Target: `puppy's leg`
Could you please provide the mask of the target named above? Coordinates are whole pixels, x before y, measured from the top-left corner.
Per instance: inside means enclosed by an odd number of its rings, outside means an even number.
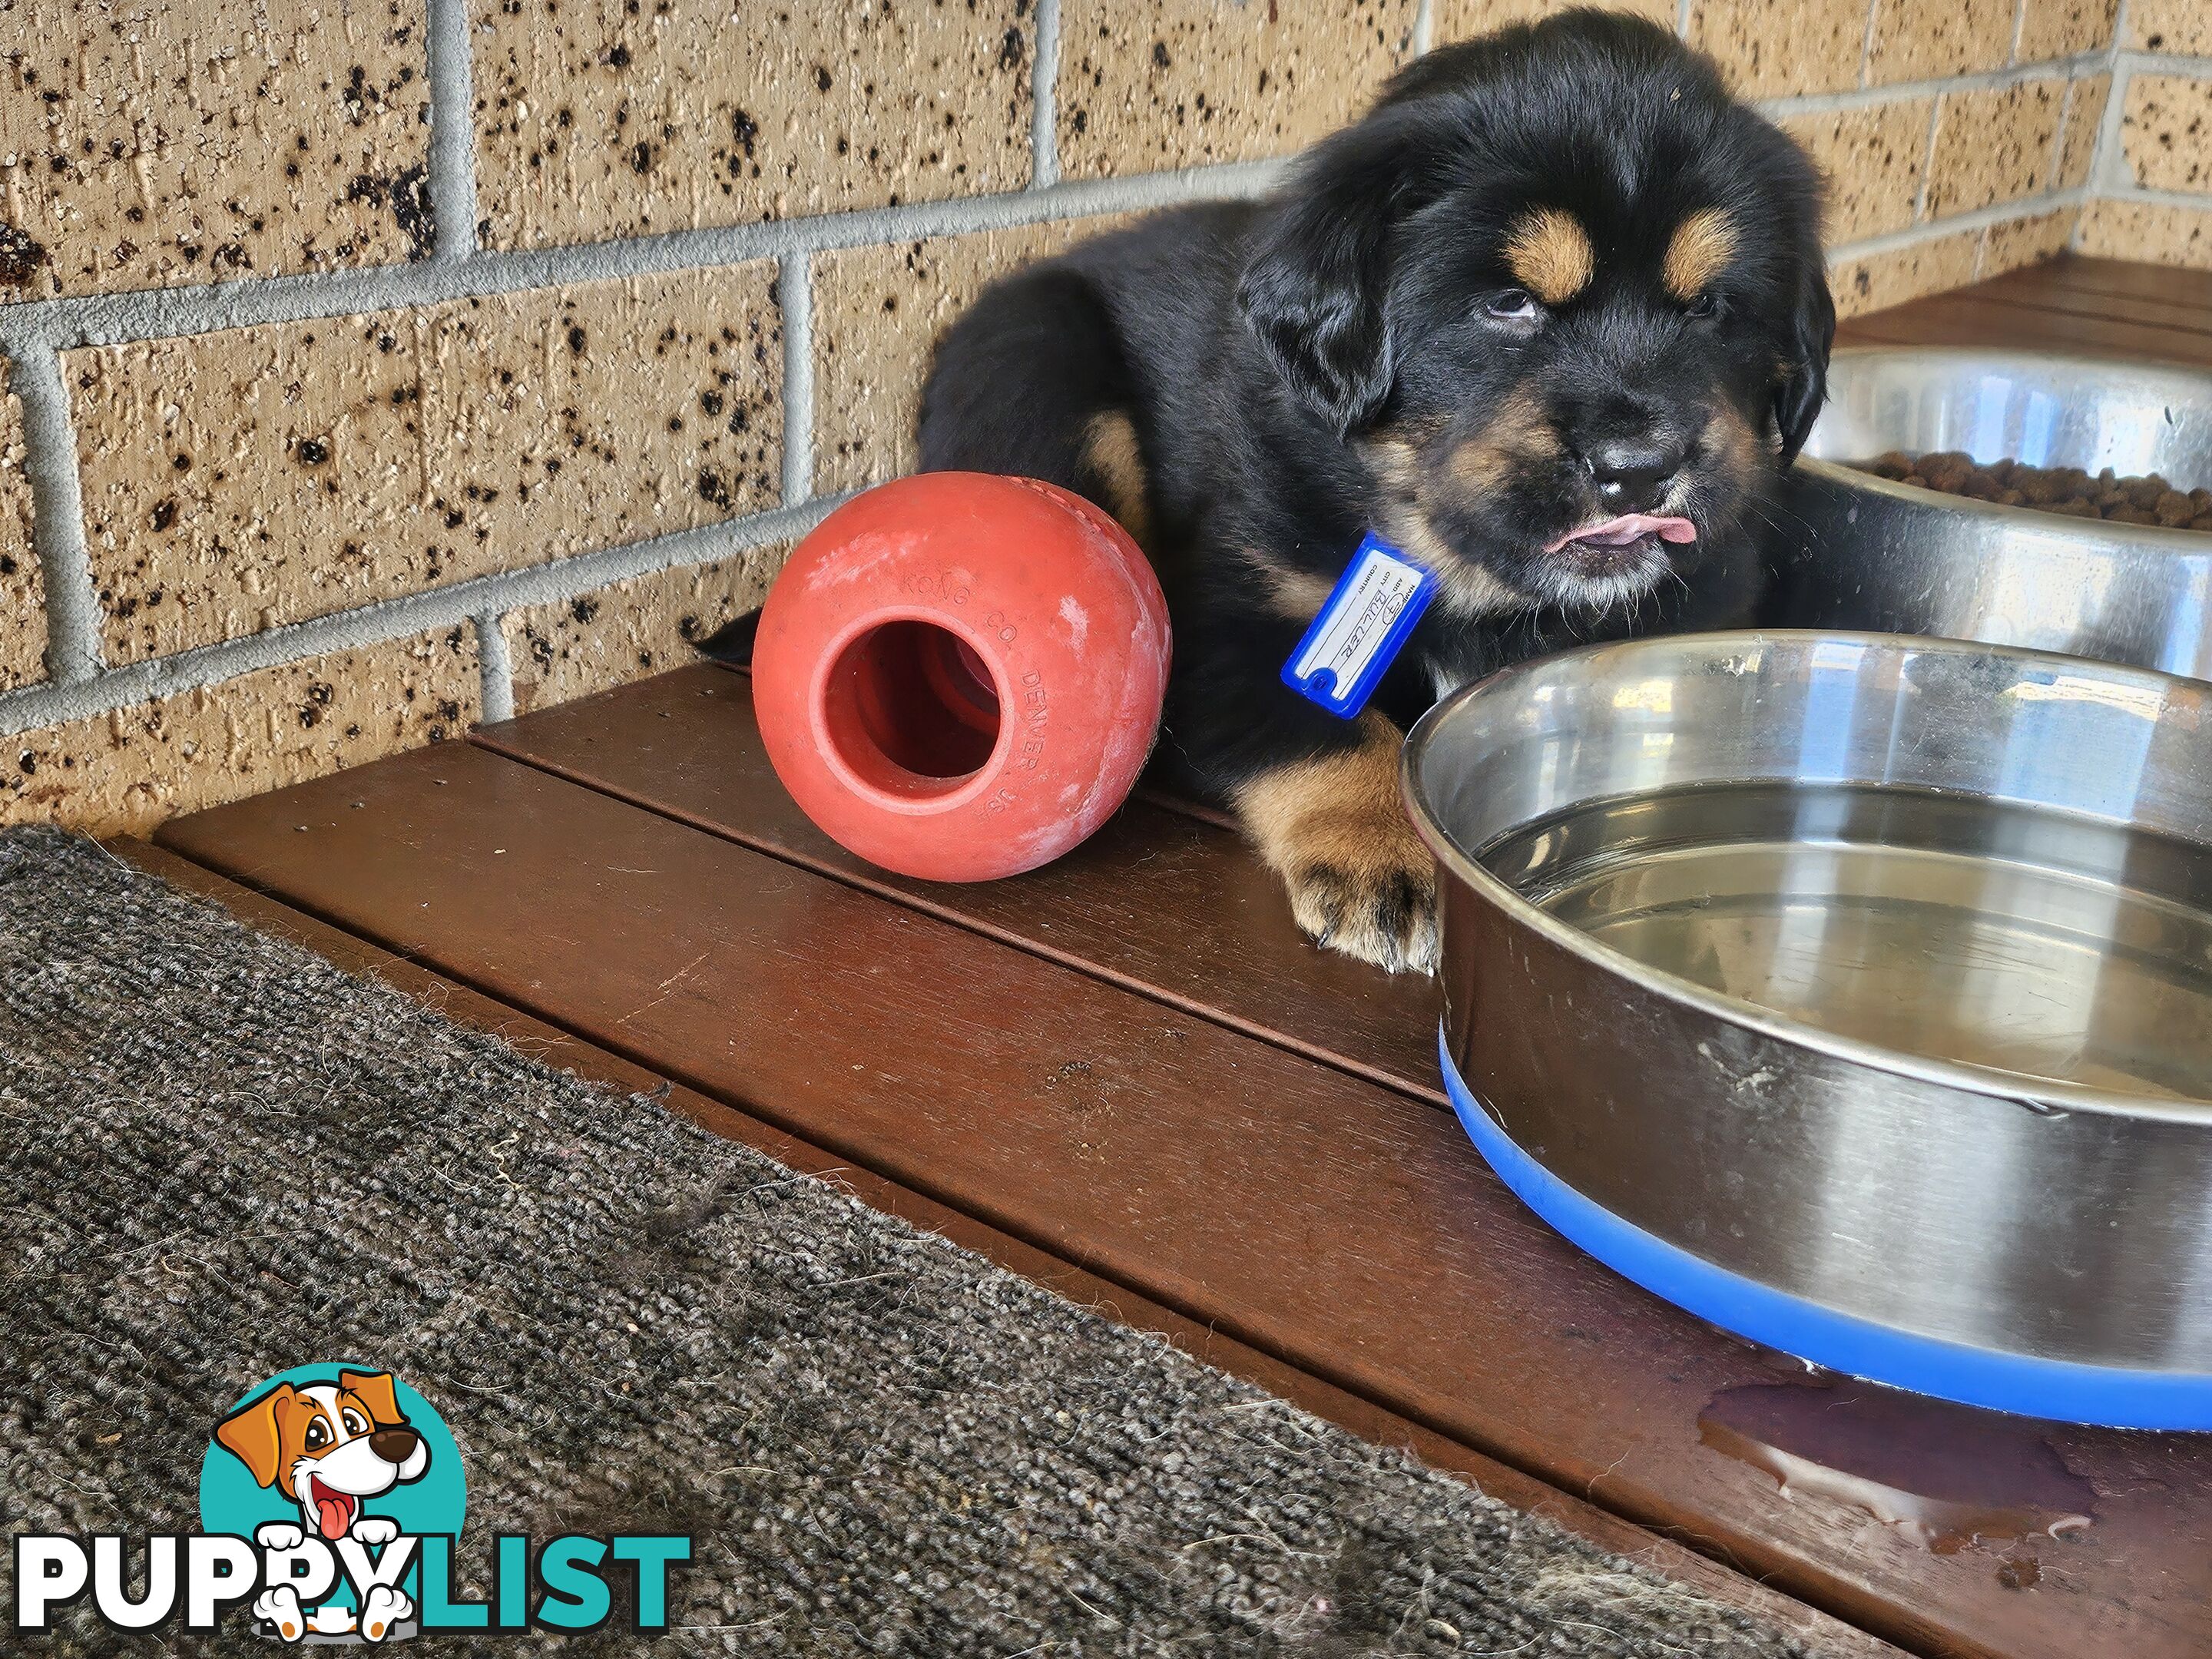
[[[252,1602],[252,1612],[269,1625],[279,1639],[286,1644],[297,1644],[307,1634],[307,1625],[295,1589],[288,1584],[276,1586],[261,1591]]]
[[[359,1620],[359,1632],[371,1644],[388,1640],[399,1622],[412,1616],[414,1610],[411,1598],[392,1586],[380,1584],[372,1586],[364,1596]]]
[[[1436,898],[1433,858],[1413,830],[1400,797],[1399,770],[1402,734],[1389,720],[1371,711],[1345,729],[1340,740],[1328,748],[1260,769],[1231,792],[1242,821],[1266,861],[1285,878],[1298,925],[1319,943],[1394,971],[1432,971],[1436,956]]]
[[[1109,511],[1141,545],[1151,541],[1150,493],[1139,427],[1139,401],[1111,317],[1085,277],[1061,265],[1046,264],[1031,268],[992,287],[949,329],[938,346],[923,392],[918,430],[921,471],[964,470],[1038,477],[1073,490]]]

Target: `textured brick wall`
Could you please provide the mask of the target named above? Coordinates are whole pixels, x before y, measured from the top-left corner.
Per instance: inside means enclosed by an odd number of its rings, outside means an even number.
[[[2083,252],[2212,269],[2212,0],[2125,0],[2114,70],[2116,88],[2098,158],[2094,198],[2085,207],[2078,243]]]
[[[933,335],[994,274],[1154,204],[1264,190],[1285,156],[1352,115],[1387,75],[1428,46],[1547,9],[1545,0],[893,0],[813,8],[736,0],[137,0],[129,8],[0,0],[0,813],[120,829],[463,732],[471,722],[585,694],[685,659],[690,640],[757,601],[783,552],[838,495],[909,466],[914,396]],[[1875,307],[2041,257],[2067,243],[2097,177],[2081,235],[2102,249],[2203,257],[2205,0],[2130,0],[2119,44],[2112,0],[1638,0],[1705,48],[1817,152],[1836,180],[1831,240],[1844,308]]]

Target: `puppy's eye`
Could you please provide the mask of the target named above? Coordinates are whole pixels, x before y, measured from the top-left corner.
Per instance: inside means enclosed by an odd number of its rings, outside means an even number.
[[[1503,320],[1531,320],[1538,315],[1538,307],[1533,296],[1525,290],[1514,289],[1504,290],[1491,295],[1484,302],[1483,310],[1489,318]]]
[[[328,1443],[331,1437],[328,1430],[322,1419],[319,1418],[309,1424],[303,1437],[304,1444],[307,1449],[318,1449]]]
[[[1721,304],[1717,296],[1710,293],[1698,295],[1685,307],[1686,315],[1694,319],[1709,319],[1720,314]]]
[[[350,1408],[346,1408],[342,1414],[342,1421],[349,1434],[358,1436],[368,1432],[368,1424],[360,1413]]]

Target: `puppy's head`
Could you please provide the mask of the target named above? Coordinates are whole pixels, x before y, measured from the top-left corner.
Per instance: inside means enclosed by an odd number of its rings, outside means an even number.
[[[343,1537],[361,1513],[361,1500],[420,1478],[429,1463],[428,1447],[399,1408],[390,1374],[341,1371],[335,1383],[280,1384],[243,1406],[216,1425],[216,1440],[243,1462],[261,1486],[273,1486],[301,1504],[325,1539]]]
[[[1820,248],[1818,175],[1791,140],[1728,95],[1711,65],[1652,25],[1600,12],[1574,11],[1429,55],[1401,75],[1368,118],[1317,148],[1263,223],[1239,286],[1239,304],[1295,403],[1348,443],[1365,464],[1376,526],[1429,562],[1463,606],[1486,611],[1547,604],[1601,610],[1690,570],[1735,530],[1765,481],[1797,453],[1820,406],[1835,320]]]

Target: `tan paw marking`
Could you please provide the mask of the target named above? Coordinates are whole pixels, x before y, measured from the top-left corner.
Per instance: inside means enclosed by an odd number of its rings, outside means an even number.
[[[1235,797],[1242,819],[1265,860],[1286,882],[1296,921],[1316,942],[1392,971],[1432,972],[1436,953],[1436,896],[1433,858],[1415,834],[1400,800],[1398,775],[1402,736],[1388,720],[1372,713],[1362,717],[1359,747],[1277,769],[1245,783]]]

